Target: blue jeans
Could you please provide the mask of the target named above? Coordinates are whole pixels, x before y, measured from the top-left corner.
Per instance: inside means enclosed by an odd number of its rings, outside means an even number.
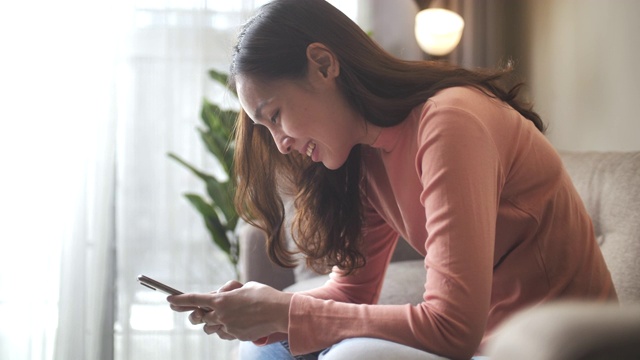
[[[287,342],[275,343],[264,346],[256,346],[250,342],[242,342],[240,345],[240,360],[343,360],[366,359],[374,360],[378,359],[411,360],[448,360],[445,358],[404,345],[381,339],[365,338],[353,338],[344,340],[320,352],[312,354],[296,356],[291,355]],[[472,358],[472,360],[488,360],[488,357],[477,356]]]

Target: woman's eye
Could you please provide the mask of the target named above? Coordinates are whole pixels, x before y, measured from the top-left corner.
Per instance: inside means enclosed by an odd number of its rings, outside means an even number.
[[[279,115],[279,111],[277,111],[270,119],[270,121],[274,124],[276,123]]]

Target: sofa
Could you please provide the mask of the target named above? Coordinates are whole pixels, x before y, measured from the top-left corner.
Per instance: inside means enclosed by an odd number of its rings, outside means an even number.
[[[621,304],[599,304],[575,301],[558,301],[523,310],[504,322],[483,351],[493,360],[618,359],[640,359],[640,152],[561,152],[562,159],[593,220],[598,242],[611,272]],[[299,291],[322,285],[327,280],[326,276],[319,276],[300,266],[294,269],[284,269],[271,264],[266,255],[264,235],[250,225],[240,229],[240,269],[242,281],[255,281],[288,291]],[[386,275],[379,304],[421,303],[425,274],[422,257],[405,242],[400,240]]]

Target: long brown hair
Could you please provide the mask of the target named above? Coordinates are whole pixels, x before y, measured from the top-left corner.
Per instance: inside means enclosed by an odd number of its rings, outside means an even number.
[[[340,64],[340,74],[337,81],[340,90],[352,106],[370,123],[383,127],[390,127],[403,121],[414,107],[422,103],[442,89],[454,86],[473,86],[509,104],[543,132],[544,126],[540,118],[519,96],[520,84],[508,87],[504,82],[512,69],[473,71],[437,62],[400,60],[390,55],[381,48],[349,18],[324,0],[275,0],[265,5],[242,27],[233,55],[229,81],[233,87],[236,76],[240,75],[266,82],[283,79],[298,80],[306,76],[307,66],[306,48],[313,42],[323,43],[334,53]],[[335,265],[348,273],[364,265],[365,259],[360,249],[361,231],[363,225],[360,145],[353,148],[345,164],[337,170],[328,170],[320,163],[313,163],[300,154],[280,154],[268,131],[263,127],[251,126],[251,119],[241,110],[236,129],[235,172],[237,184],[236,203],[239,213],[245,220],[265,230],[268,236],[268,252],[273,261],[283,266],[294,266],[285,238],[283,193],[294,195],[296,212],[291,233],[298,247],[306,257],[308,264],[323,271]]]

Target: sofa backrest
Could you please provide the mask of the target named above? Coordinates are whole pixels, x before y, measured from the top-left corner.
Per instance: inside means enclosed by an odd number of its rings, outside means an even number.
[[[593,221],[597,238],[610,271],[621,303],[640,302],[640,152],[560,152],[563,162]]]

